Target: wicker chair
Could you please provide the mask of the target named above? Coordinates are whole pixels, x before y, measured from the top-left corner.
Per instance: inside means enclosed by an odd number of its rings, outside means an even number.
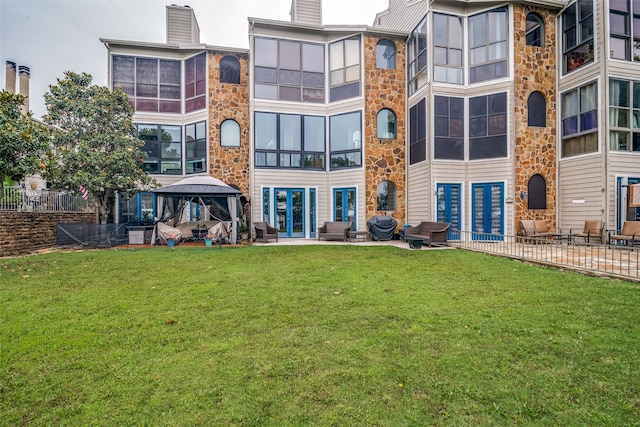
[[[270,239],[274,239],[278,242],[278,230],[265,222],[254,222],[253,226],[255,233],[255,239],[258,240],[260,239],[262,242],[266,242]]]

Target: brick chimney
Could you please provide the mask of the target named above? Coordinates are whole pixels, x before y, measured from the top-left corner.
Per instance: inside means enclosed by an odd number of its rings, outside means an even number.
[[[16,88],[16,63],[11,61],[6,61],[6,79],[5,90],[10,93],[15,94]]]
[[[22,106],[21,110],[23,114],[27,114],[29,110],[29,89],[30,71],[30,67],[20,65],[18,68],[20,86],[19,90],[21,95],[25,96],[25,101]]]

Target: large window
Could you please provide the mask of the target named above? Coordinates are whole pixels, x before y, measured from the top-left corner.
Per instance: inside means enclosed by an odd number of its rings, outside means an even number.
[[[469,82],[474,83],[507,76],[508,40],[509,31],[508,26],[508,15],[506,6],[487,12],[469,17],[469,32],[468,37],[469,49]]]
[[[280,114],[255,112],[255,166],[261,168],[292,168],[325,169],[325,121],[323,117],[315,116],[306,116],[291,114]]]
[[[469,159],[473,160],[507,157],[507,97],[505,92],[494,94],[469,98]]]
[[[302,102],[324,102],[324,46],[316,44],[285,40],[254,38],[254,60],[255,98]]]
[[[576,69],[586,64],[593,62],[594,58],[593,36],[594,32],[593,11],[593,0],[578,0],[568,7],[562,15],[563,42],[563,73],[567,73]]]
[[[569,91],[562,94],[561,99],[562,137],[562,156],[565,157],[598,151],[597,130],[598,126],[597,119],[598,114],[597,103],[597,84],[594,82]]]
[[[206,108],[206,77],[207,73],[206,64],[206,53],[201,54],[185,60],[185,112],[188,113],[197,110]]]
[[[352,167],[360,167],[362,163],[361,155],[362,141],[362,133],[361,112],[354,112],[330,117],[330,138],[331,160],[330,164],[332,169]]]
[[[206,172],[207,139],[206,134],[206,121],[185,125],[185,142],[186,164],[186,173],[189,174]]]
[[[377,138],[382,139],[396,139],[396,117],[395,113],[391,110],[387,108],[383,108],[378,112],[377,117]]]
[[[220,82],[223,83],[240,84],[240,63],[238,59],[232,56],[225,56],[221,58],[219,65],[220,67]]]
[[[609,17],[610,27],[610,52],[611,58],[626,60],[640,61],[640,1],[636,0],[631,1],[627,0],[611,0],[609,4],[610,13]]]
[[[436,96],[434,98],[434,159],[464,160],[464,102],[463,98]]]
[[[622,151],[640,151],[640,82],[636,81],[631,81],[611,79],[609,83],[609,109],[610,133],[610,149]]]
[[[329,59],[330,75],[330,101],[335,101],[360,96],[360,37],[354,37],[349,39],[343,40],[330,44],[329,49],[330,55]]]
[[[434,67],[434,81],[443,82],[462,84],[462,55],[463,49],[462,43],[463,37],[462,20],[458,17],[436,13],[433,15],[434,27],[434,51],[433,55]]]
[[[410,138],[410,152],[409,154],[410,164],[414,164],[426,160],[426,100],[423,99],[417,104],[410,108],[409,120]]]
[[[138,111],[177,113],[181,113],[181,61],[150,58],[141,58],[130,56],[123,56],[113,55],[112,60],[112,86],[114,90],[120,88],[126,93],[133,108]]]
[[[137,126],[138,128],[138,136],[141,140],[145,141],[143,150],[148,154],[143,163],[143,169],[151,174],[157,174],[178,175],[182,174],[182,147],[181,128],[180,126],[141,124]]]
[[[395,44],[391,41],[386,39],[382,39],[377,42],[376,48],[376,68],[395,70],[396,66],[396,51]]]
[[[412,32],[408,45],[408,69],[409,91],[410,96],[427,83],[427,66],[428,62],[427,53],[427,19],[425,17]]]

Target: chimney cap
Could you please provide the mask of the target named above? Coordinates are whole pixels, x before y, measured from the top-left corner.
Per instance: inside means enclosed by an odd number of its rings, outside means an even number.
[[[12,68],[14,71],[16,68],[16,63],[12,61],[7,60],[6,63],[6,64],[8,68]]]
[[[21,65],[19,66],[18,67],[18,71],[20,75],[23,75],[30,76],[30,68],[26,66]]]

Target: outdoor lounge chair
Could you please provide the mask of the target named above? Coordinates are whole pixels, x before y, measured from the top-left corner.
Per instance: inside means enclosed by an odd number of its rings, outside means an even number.
[[[581,229],[577,229],[574,234],[574,229],[570,229],[569,236],[575,240],[576,237],[582,238],[586,243],[590,243],[593,239],[603,243],[604,222],[600,220],[586,220],[583,228],[581,232],[577,231]]]
[[[278,242],[278,230],[265,222],[254,222],[253,225],[255,233],[255,240],[262,240],[262,242],[266,242],[270,239],[274,239]]]
[[[527,240],[535,242],[539,239],[547,239],[555,235],[549,229],[546,220],[520,220],[520,229],[518,233],[519,237],[524,241],[528,241]]]
[[[614,245],[616,241],[620,241],[627,245],[635,245],[640,244],[640,221],[625,221],[622,229],[618,230],[614,230],[609,237],[609,242]]]
[[[348,233],[352,226],[352,222],[350,221],[345,222],[335,221],[326,221],[322,226],[318,228],[318,240],[323,238],[327,240],[337,240],[348,241],[349,235]]]
[[[447,246],[447,236],[452,223],[440,222],[422,222],[418,225],[413,227],[408,227],[404,229],[404,239],[409,242],[411,246],[415,240],[422,241],[417,247],[421,246],[423,242],[430,247],[435,246]]]

